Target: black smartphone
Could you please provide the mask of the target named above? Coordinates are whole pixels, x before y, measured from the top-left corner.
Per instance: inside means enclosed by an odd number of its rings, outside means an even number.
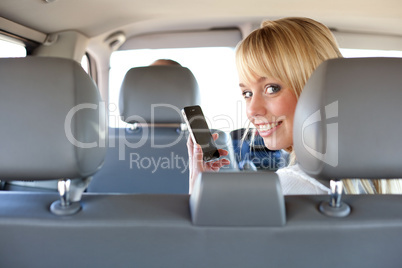
[[[188,127],[193,142],[198,144],[201,146],[203,153],[203,157],[204,161],[210,161],[216,159],[220,157],[220,155],[212,136],[211,132],[205,119],[204,115],[200,106],[196,105],[197,106],[190,106],[182,108],[182,113],[185,121]]]

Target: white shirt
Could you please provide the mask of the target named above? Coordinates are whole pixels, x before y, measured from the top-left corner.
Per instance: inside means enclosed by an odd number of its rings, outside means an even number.
[[[315,179],[309,176],[301,170],[298,164],[294,165],[288,166],[277,170],[276,172],[279,177],[282,189],[283,195],[305,195],[318,194],[316,195],[325,194],[330,194],[330,189],[319,182]]]

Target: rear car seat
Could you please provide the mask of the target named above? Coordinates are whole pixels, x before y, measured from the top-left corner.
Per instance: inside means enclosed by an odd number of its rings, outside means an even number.
[[[59,216],[52,213],[49,206],[59,197],[56,193],[40,193],[5,191],[0,192],[0,228],[2,236],[0,240],[0,267],[47,267],[163,267],[309,267],[399,267],[402,262],[401,248],[402,234],[402,204],[400,195],[345,195],[342,201],[352,209],[347,217],[334,217],[320,212],[318,204],[328,202],[330,196],[282,196],[276,172],[205,173],[191,195],[127,194],[110,194],[82,193],[81,210],[71,215]],[[389,59],[352,60],[333,61],[319,68],[300,99],[295,113],[301,124],[295,125],[295,148],[300,164],[310,175],[327,179],[347,176],[402,177],[399,159],[402,144],[400,140],[402,107],[399,102],[402,97],[401,60]],[[104,141],[104,127],[96,107],[99,97],[94,85],[77,64],[69,60],[39,58],[35,59],[0,59],[0,88],[3,95],[0,99],[1,122],[0,178],[27,179],[84,178],[96,172],[102,164],[104,153],[102,146],[81,149],[68,141],[64,126],[66,116],[73,106],[88,103],[88,109],[82,109],[71,119],[76,141],[88,143],[98,141],[100,146]],[[326,112],[325,106],[338,100],[338,115],[333,117],[327,115],[309,125],[302,123],[317,111]],[[322,148],[328,148],[327,160],[339,155],[338,167],[314,158],[303,146],[303,141],[315,151],[323,153]],[[339,140],[323,131],[331,123],[338,123]],[[381,146],[387,155],[378,158],[378,148],[372,144]],[[319,147],[312,143],[311,135],[316,135]],[[327,145],[338,144],[338,152],[332,147]],[[373,128],[373,119],[381,126]],[[61,190],[68,188],[66,184],[61,183]]]
[[[122,83],[120,95],[120,113],[124,121],[128,123],[127,128],[109,128],[109,145],[104,166],[95,176],[94,181],[88,187],[88,192],[131,193],[188,193],[189,188],[188,181],[189,175],[187,145],[188,132],[184,127],[180,109],[186,106],[194,105],[199,103],[199,90],[197,81],[189,69],[181,66],[149,66],[133,68],[128,71]],[[230,150],[231,146],[230,136],[224,132],[212,131],[220,134],[217,146]]]

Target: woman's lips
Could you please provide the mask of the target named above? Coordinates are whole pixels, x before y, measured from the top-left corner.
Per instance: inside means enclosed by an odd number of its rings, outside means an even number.
[[[282,123],[282,121],[278,121],[278,122],[263,124],[256,124],[257,129],[260,135],[260,136],[265,137],[269,136],[279,128]]]

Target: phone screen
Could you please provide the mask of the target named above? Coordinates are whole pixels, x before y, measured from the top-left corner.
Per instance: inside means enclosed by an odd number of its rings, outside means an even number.
[[[184,108],[182,111],[186,122],[189,128],[190,134],[192,135],[193,141],[200,145],[203,151],[204,157],[204,161],[209,161],[220,157],[219,153],[215,143],[200,106],[189,106]]]

